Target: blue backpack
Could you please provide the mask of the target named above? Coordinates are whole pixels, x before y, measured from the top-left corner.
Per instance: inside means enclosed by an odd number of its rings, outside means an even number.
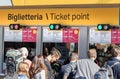
[[[103,68],[102,68],[100,69],[99,70],[99,71],[95,73],[94,78],[95,79],[109,79],[107,75],[108,75],[107,69]]]
[[[110,66],[106,65],[102,67],[95,73],[94,78],[95,79],[113,79],[113,75],[112,68]]]

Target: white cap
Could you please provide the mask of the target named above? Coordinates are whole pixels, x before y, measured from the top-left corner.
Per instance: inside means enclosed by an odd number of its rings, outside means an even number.
[[[24,58],[24,56],[27,57],[28,55],[28,51],[26,47],[22,47],[21,49],[20,47],[20,51],[23,55]]]

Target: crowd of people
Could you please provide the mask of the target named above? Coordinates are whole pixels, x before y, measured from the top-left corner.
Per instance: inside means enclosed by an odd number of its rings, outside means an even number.
[[[96,73],[100,70],[105,66],[111,68],[111,71],[109,70],[107,79],[120,79],[120,47],[116,45],[112,46],[109,46],[107,52],[105,52],[109,55],[111,55],[104,61],[103,65],[99,65],[99,63],[96,63],[98,51],[98,49],[94,48],[90,48],[87,53],[88,53],[88,58],[86,59],[79,59],[78,54],[78,52],[74,51],[69,55],[69,62],[67,64],[59,63],[58,61],[61,56],[61,52],[57,49],[54,47],[51,49],[50,54],[46,55],[47,56],[40,55],[36,55],[31,62],[28,58],[27,60],[28,52],[27,48],[23,47],[19,49],[22,53],[23,59],[23,61],[18,64],[17,68],[15,73],[17,74],[17,78],[20,79],[103,79],[106,77],[102,78],[102,75],[97,75],[97,77],[96,78]],[[54,69],[51,63],[54,63]],[[58,67],[58,71],[57,69]],[[108,69],[107,67],[106,69]],[[11,78],[13,79],[13,77]]]

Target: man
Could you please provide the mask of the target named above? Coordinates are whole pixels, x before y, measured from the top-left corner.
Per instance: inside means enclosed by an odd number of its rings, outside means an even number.
[[[113,46],[111,50],[110,49],[110,53],[112,56],[107,62],[108,65],[112,67],[114,79],[120,79],[120,47],[116,46]]]
[[[73,79],[75,75],[76,71],[76,62],[78,59],[78,53],[76,52],[72,52],[69,58],[70,58],[70,63],[67,64],[62,66],[61,71],[62,74],[63,72],[63,79]]]
[[[52,50],[50,54],[50,55],[47,56],[45,60],[45,64],[47,68],[48,72],[48,79],[54,79],[53,71],[51,65],[52,62],[56,61],[60,58],[61,54],[56,48],[52,48]]]
[[[88,55],[89,59],[81,59],[77,61],[77,69],[75,79],[94,79],[94,75],[100,68],[94,61],[97,57],[96,50],[95,49],[91,49],[88,51]]]

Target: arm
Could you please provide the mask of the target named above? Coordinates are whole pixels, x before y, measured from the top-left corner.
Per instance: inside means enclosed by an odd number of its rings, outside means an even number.
[[[64,74],[63,79],[67,79],[67,77],[69,76],[65,75]]]
[[[67,69],[65,66],[63,77],[63,79],[67,79],[67,78],[72,71],[72,67],[69,65],[68,64]]]

